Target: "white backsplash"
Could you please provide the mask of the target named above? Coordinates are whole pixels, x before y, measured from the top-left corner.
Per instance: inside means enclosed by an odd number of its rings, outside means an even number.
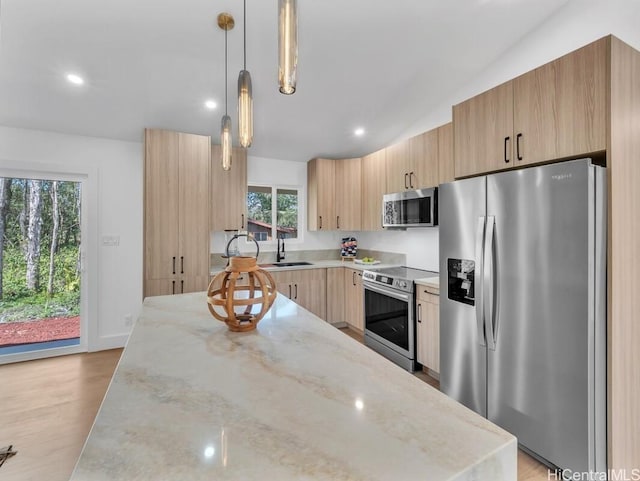
[[[429,270],[439,272],[439,260],[438,227],[426,227],[424,228],[409,228],[406,230],[398,230],[378,232],[358,232],[354,234],[358,241],[359,248],[406,254],[406,265],[410,267]]]

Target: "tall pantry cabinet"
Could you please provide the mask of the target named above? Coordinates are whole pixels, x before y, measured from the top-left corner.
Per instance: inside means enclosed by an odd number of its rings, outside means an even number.
[[[144,296],[166,295],[206,290],[209,278],[209,231],[210,137],[156,129],[145,129],[144,194]]]

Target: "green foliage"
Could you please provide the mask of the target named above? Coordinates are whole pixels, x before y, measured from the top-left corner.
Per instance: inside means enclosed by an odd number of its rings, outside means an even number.
[[[19,248],[15,247],[5,249],[4,256],[3,283],[4,297],[0,302],[0,322],[56,317],[68,317],[78,315],[80,308],[80,277],[76,270],[78,251],[78,247],[68,246],[61,249],[54,257],[54,262],[56,267],[54,275],[54,294],[49,297],[46,291],[48,276],[49,251],[43,251],[40,263],[41,289],[37,292],[28,291],[25,284],[26,268],[25,261]]]

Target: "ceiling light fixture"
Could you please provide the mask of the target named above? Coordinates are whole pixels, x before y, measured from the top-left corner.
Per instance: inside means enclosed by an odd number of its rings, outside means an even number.
[[[295,93],[296,89],[296,76],[298,49],[297,34],[297,0],[279,0],[279,91],[284,94],[289,95]]]
[[[75,74],[71,73],[68,73],[66,77],[69,82],[74,84],[76,85],[80,85],[84,84],[84,79],[81,77]]]
[[[227,74],[227,55],[228,51],[227,44],[227,31],[233,29],[235,23],[232,15],[227,13],[220,13],[217,18],[219,27],[224,30],[225,34],[225,114],[222,118],[221,125],[221,161],[223,170],[230,170],[232,159],[232,139],[231,120],[228,115]]]
[[[244,0],[243,21],[244,27],[244,57],[243,70],[240,71],[238,79],[238,128],[239,142],[242,147],[246,148],[251,147],[253,135],[253,121],[252,86],[250,73],[246,69],[246,0]]]
[[[205,103],[205,107],[211,110],[217,108],[217,104],[215,101],[211,100],[207,100]]]
[[[354,134],[357,136],[363,136],[365,133],[365,129],[361,127],[355,129]]]

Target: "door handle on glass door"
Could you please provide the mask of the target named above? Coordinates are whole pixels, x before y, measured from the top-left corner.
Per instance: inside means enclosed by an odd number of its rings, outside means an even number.
[[[475,289],[475,309],[478,340],[481,346],[486,346],[484,328],[483,290],[482,286],[483,272],[483,259],[485,228],[485,216],[480,216],[477,222],[475,256],[474,283]]]
[[[495,216],[487,216],[487,224],[485,232],[485,254],[483,280],[484,301],[484,309],[485,329],[488,347],[493,351],[496,347],[496,337],[495,335],[496,325],[494,304],[495,286],[495,261],[494,250]]]

